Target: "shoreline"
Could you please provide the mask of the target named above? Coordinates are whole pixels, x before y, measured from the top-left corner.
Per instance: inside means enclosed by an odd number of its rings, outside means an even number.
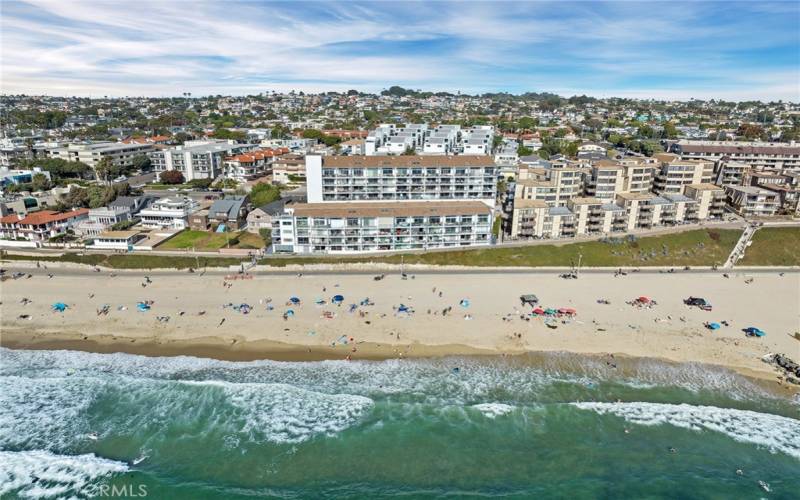
[[[175,357],[184,356],[234,362],[245,362],[265,360],[283,362],[341,361],[348,351],[341,346],[310,346],[266,340],[249,341],[232,343],[220,337],[208,336],[168,341],[161,341],[104,335],[89,338],[77,333],[25,333],[20,331],[4,332],[0,342],[0,347],[16,350],[63,350],[99,354],[121,353],[149,357]],[[800,393],[800,386],[779,382],[775,377],[780,373],[766,362],[760,369],[728,364],[717,364],[673,359],[666,356],[634,356],[621,352],[610,353],[575,350],[527,350],[508,352],[493,351],[460,344],[434,345],[408,344],[402,346],[362,342],[357,344],[359,361],[374,361],[449,358],[499,358],[511,360],[523,360],[527,358],[540,358],[552,355],[566,355],[601,361],[611,353],[623,369],[619,373],[624,375],[624,365],[644,361],[651,361],[676,366],[693,363],[712,368],[729,370],[772,392],[789,397]]]

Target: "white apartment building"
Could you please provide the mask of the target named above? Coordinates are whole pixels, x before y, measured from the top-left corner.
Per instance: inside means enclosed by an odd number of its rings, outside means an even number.
[[[342,253],[375,252],[399,250],[423,250],[427,249],[487,245],[491,244],[492,208],[478,201],[446,201],[412,202],[319,203],[291,205],[286,208],[283,215],[274,217],[272,235],[275,251],[299,253]]]
[[[491,157],[470,155],[444,156],[328,156],[307,155],[306,160],[308,203],[334,202],[401,201],[426,200],[476,200],[484,202],[487,206],[494,207],[497,183],[497,169]]]
[[[187,197],[175,197],[173,198],[162,198],[156,201],[148,207],[140,211],[138,215],[141,219],[141,224],[146,227],[155,228],[161,228],[184,229],[188,227],[188,216],[199,208],[198,203]]]
[[[189,145],[184,145],[152,152],[150,156],[153,168],[159,176],[161,172],[175,170],[182,173],[186,181],[197,179],[215,179],[224,172],[224,159],[248,151],[256,147],[249,144],[239,144],[222,141],[205,142],[201,141],[195,141]]]
[[[767,217],[775,215],[780,206],[779,195],[775,192],[757,187],[751,186],[724,186],[725,192],[727,196],[729,205],[735,212],[744,217]]]
[[[698,141],[680,140],[671,147],[671,151],[675,152],[685,159],[698,159],[716,161],[725,158],[736,162],[743,163],[757,170],[777,171],[786,170],[800,172],[800,145],[794,142],[788,143],[753,142],[735,141]]]
[[[94,168],[105,158],[109,158],[115,166],[124,167],[131,167],[136,156],[149,154],[155,147],[151,144],[105,142],[77,143],[57,146],[46,149],[47,157],[62,159],[68,161],[79,161]]]

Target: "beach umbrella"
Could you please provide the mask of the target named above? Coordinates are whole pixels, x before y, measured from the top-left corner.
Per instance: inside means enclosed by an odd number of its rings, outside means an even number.
[[[744,330],[748,336],[764,337],[765,333],[764,331],[756,327],[752,326],[748,327]]]
[[[570,315],[575,315],[577,311],[575,309],[571,308],[563,308],[559,310],[559,312]]]
[[[410,309],[406,306],[402,304],[401,304],[398,309],[398,312],[409,312]]]
[[[467,299],[463,299],[460,301],[460,305],[465,308],[468,308],[470,305],[470,301]]]
[[[150,306],[147,304],[142,302],[138,302],[140,303],[137,303],[137,307],[138,311],[143,312],[150,310]]]
[[[300,301],[299,297],[293,296],[288,300],[294,304],[298,304]]]
[[[340,303],[344,301],[344,296],[342,295],[334,295],[331,300],[332,300],[333,303]]]
[[[637,299],[639,302],[648,303],[652,300],[651,299],[645,296],[641,296]]]
[[[716,330],[721,328],[721,326],[718,322],[707,323],[707,328],[711,330]]]
[[[556,309],[548,308],[545,310],[545,314],[549,315],[553,315],[557,313]]]
[[[534,314],[541,315],[545,314],[545,310],[544,310],[540,308],[536,308],[532,311]]]
[[[294,316],[295,313],[294,312],[292,309],[288,309],[285,314],[287,316]]]
[[[68,307],[65,303],[59,302],[52,304],[52,307],[53,311],[62,312],[64,312],[67,307]]]

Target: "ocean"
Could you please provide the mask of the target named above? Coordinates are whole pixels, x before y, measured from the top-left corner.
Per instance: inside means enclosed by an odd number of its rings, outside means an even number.
[[[145,357],[136,355],[2,349],[0,404],[0,497],[5,498],[278,498],[451,498],[474,497],[534,498],[800,498],[800,400],[783,396],[728,370],[693,364],[674,365],[651,360],[615,360],[564,354],[373,361],[274,362],[233,362],[187,357]]]

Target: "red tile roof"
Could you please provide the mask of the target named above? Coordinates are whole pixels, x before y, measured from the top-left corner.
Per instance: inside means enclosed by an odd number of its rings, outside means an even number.
[[[33,213],[18,221],[17,224],[22,225],[38,225],[61,221],[87,214],[90,209],[82,208],[73,211],[60,213],[58,212],[46,210]]]

